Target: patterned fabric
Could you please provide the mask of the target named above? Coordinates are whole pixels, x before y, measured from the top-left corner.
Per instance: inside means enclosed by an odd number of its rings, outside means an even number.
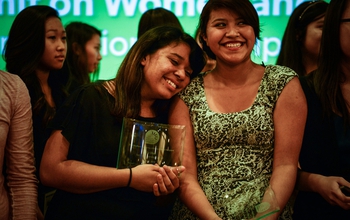
[[[194,129],[194,137],[196,142],[197,156],[198,180],[208,199],[219,216],[224,219],[237,219],[250,218],[255,215],[255,205],[259,204],[262,196],[269,185],[272,169],[274,142],[274,131],[273,114],[276,102],[285,85],[298,74],[286,67],[268,65],[266,68],[255,100],[251,107],[243,111],[231,113],[221,113],[213,112],[209,107],[205,95],[203,79],[206,73],[194,79],[191,83],[180,95],[189,108],[190,114]],[[172,219],[197,219],[181,202],[177,201],[172,214]]]

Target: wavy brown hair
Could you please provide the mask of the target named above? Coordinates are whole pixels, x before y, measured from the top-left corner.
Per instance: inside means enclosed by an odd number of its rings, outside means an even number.
[[[186,43],[190,48],[190,55],[189,59],[191,68],[192,70],[191,79],[198,75],[205,65],[206,61],[203,51],[191,36],[177,28],[168,26],[161,26],[149,30],[141,36],[131,48],[121,64],[115,79],[115,93],[116,101],[113,110],[113,114],[117,116],[120,120],[123,117],[137,118],[139,116],[141,107],[141,86],[144,79],[143,67],[141,64],[142,59],[148,55],[154,53],[160,49],[165,47],[173,43]],[[158,116],[168,105],[169,100],[158,100],[154,103],[153,108]]]

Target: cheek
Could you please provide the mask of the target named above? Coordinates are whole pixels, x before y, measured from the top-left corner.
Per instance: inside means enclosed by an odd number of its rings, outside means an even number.
[[[222,33],[221,32],[210,29],[208,29],[207,32],[207,38],[206,36],[205,41],[208,47],[209,46],[214,44],[214,43],[219,41],[222,37]]]
[[[86,53],[88,65],[92,65],[96,62],[97,58],[97,56],[96,52],[92,50],[88,50],[87,52],[86,50]]]
[[[45,49],[41,59],[41,63],[46,66],[50,67],[52,65],[53,61],[54,60],[50,60],[53,59],[54,55],[54,51],[52,49],[51,51],[50,45],[46,44],[45,47]]]
[[[348,59],[346,60],[350,60],[350,41],[348,40],[340,40],[340,46],[344,56]],[[339,39],[348,39],[348,37],[350,33],[346,34],[348,35],[342,37],[342,34],[341,36],[340,34],[341,38]]]
[[[184,81],[184,87],[186,87],[190,82],[190,77],[186,77],[186,79]]]
[[[320,45],[321,38],[322,34],[322,31],[318,30],[318,31],[313,30],[315,31],[308,31],[305,38],[304,45],[307,50],[314,52],[318,52]]]
[[[339,37],[340,35],[339,41],[340,39],[340,44],[341,48],[345,54],[350,54],[350,43],[349,39],[350,33],[350,24],[345,24],[349,26],[347,26],[341,27],[340,30]]]

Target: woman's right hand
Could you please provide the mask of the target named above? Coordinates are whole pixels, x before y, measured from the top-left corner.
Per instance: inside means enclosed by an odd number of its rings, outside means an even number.
[[[317,186],[314,187],[315,191],[321,195],[326,201],[332,205],[337,205],[346,210],[350,210],[350,197],[346,197],[340,190],[340,186],[346,186],[350,187],[350,182],[346,181],[344,178],[335,176],[320,176],[319,179]]]

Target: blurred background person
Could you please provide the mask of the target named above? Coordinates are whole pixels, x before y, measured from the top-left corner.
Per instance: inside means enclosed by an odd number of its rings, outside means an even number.
[[[138,31],[137,35],[139,39],[146,31],[147,31],[152,28],[160,26],[171,26],[176,27],[183,31],[184,31],[182,26],[180,22],[174,13],[164,8],[157,8],[153,9],[150,9],[143,13],[140,19],[138,26]]]
[[[346,191],[342,192],[340,188],[344,186],[350,187],[350,73],[350,0],[331,0],[325,17],[319,57],[318,69],[306,76],[301,78],[303,89],[307,99],[308,107],[308,113],[304,136],[299,161],[301,169],[298,173],[298,178],[297,187],[299,191],[295,200],[293,219],[299,220],[300,219],[350,219],[350,196],[345,195]]]
[[[291,68],[301,76],[306,75],[317,68],[317,64],[324,19],[324,16],[328,6],[328,2],[321,1],[310,1],[304,2],[297,6],[290,17],[283,36],[281,44],[281,48],[276,64],[286,66]]]
[[[3,53],[7,71],[17,75],[22,79],[28,88],[31,100],[32,110],[34,145],[34,152],[38,179],[42,154],[47,140],[51,133],[47,126],[55,115],[56,110],[61,106],[68,94],[66,86],[69,77],[68,73],[56,74],[50,72],[62,68],[66,55],[66,33],[61,21],[56,10],[48,6],[36,6],[30,6],[22,10],[16,17],[10,29],[8,37]],[[38,191],[38,200],[39,206],[44,213],[45,207],[50,199],[54,189],[45,187],[39,182]]]
[[[5,72],[0,70],[0,170],[2,171],[0,174],[0,219],[4,220],[11,219],[37,219],[36,209],[37,207],[37,179],[35,175],[33,140],[32,125],[32,113],[29,93],[23,81],[16,75]]]
[[[82,85],[98,80],[99,74],[99,64],[102,58],[101,53],[100,55],[101,44],[100,40],[101,36],[101,31],[94,27],[86,23],[80,22],[72,22],[65,26],[67,38],[67,52],[66,63],[68,70],[64,70],[70,72],[72,79],[72,87],[74,88],[78,85]]]

